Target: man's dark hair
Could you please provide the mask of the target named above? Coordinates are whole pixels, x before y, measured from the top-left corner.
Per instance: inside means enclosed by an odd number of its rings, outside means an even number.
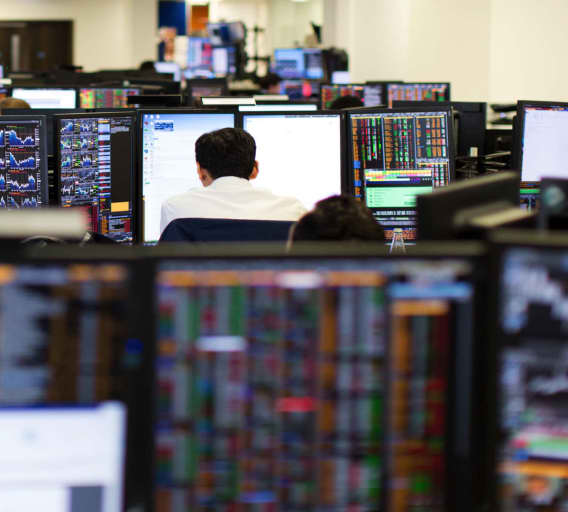
[[[261,89],[265,90],[272,86],[279,84],[282,80],[280,76],[272,72],[268,72],[267,74],[261,77],[255,77],[254,81],[259,85]]]
[[[225,128],[201,135],[195,143],[196,160],[203,169],[207,170],[213,179],[228,176],[232,176],[249,179],[254,167],[256,152],[256,144],[253,137],[244,130],[237,128]]]
[[[383,228],[374,218],[370,210],[362,203],[352,196],[343,195],[339,196],[332,196],[318,202],[313,210],[302,216],[292,229],[291,238],[293,242],[304,241],[384,241],[384,235]]]
[[[359,97],[351,95],[345,95],[337,98],[331,103],[329,108],[333,110],[338,110],[359,107],[365,106],[363,102]]]

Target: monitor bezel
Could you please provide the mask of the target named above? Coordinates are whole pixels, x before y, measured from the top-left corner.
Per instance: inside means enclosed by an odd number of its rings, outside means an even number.
[[[206,114],[224,115],[233,114],[234,123],[233,127],[239,127],[238,118],[235,108],[194,108],[187,107],[183,108],[174,108],[140,109],[136,110],[137,118],[138,132],[136,137],[137,169],[135,180],[136,184],[135,188],[136,192],[137,216],[137,242],[141,244],[149,244],[144,237],[144,229],[145,225],[144,221],[143,168],[144,135],[143,124],[143,117],[150,114],[183,115],[208,115]],[[194,162],[188,162],[188,167],[194,165]]]
[[[318,117],[334,115],[338,115],[340,124],[340,172],[341,194],[349,194],[349,186],[347,172],[347,143],[344,130],[346,116],[345,111],[337,110],[317,110],[315,111],[300,111],[290,112],[282,111],[260,112],[237,112],[238,127],[244,129],[244,116],[251,116],[270,117],[279,116],[301,116]]]
[[[137,141],[136,130],[137,117],[135,112],[129,109],[120,109],[120,112],[114,111],[87,112],[68,114],[57,114],[53,117],[54,127],[53,133],[54,137],[54,151],[56,160],[54,171],[54,184],[56,191],[57,205],[61,207],[62,196],[61,193],[61,170],[60,166],[61,156],[61,150],[59,126],[59,121],[66,119],[99,118],[102,117],[119,118],[128,117],[132,119],[131,138],[130,146],[131,158],[130,183],[132,217],[131,226],[133,239],[132,244],[138,243],[139,234],[137,229],[139,212],[138,208],[137,195],[136,178],[138,166],[138,156],[136,148]]]
[[[75,108],[80,108],[79,105],[80,98],[79,97],[79,91],[77,86],[51,85],[31,85],[27,86],[17,85],[12,85],[10,91],[10,97],[14,97],[13,94],[14,90],[18,89],[29,90],[73,90],[75,94]],[[62,107],[62,110],[72,108],[70,107]],[[32,106],[30,110],[35,110]],[[43,108],[38,108],[38,110],[43,110]]]
[[[523,167],[524,145],[525,117],[525,107],[535,106],[536,107],[560,107],[565,108],[568,112],[568,102],[554,101],[543,101],[519,100],[517,103],[516,124],[513,131],[512,168],[518,171],[522,181],[527,181],[523,179]]]
[[[422,113],[443,112],[447,112],[448,139],[449,177],[448,184],[452,183],[456,180],[455,159],[455,144],[454,129],[452,117],[452,111],[450,106],[443,106],[433,109],[429,107],[401,108],[373,107],[363,107],[346,110],[345,121],[345,137],[347,140],[346,162],[347,194],[354,196],[353,164],[353,140],[351,126],[351,116],[354,114],[371,114],[376,113],[380,114],[413,113]],[[432,102],[433,105],[438,105],[438,102]],[[362,197],[362,200],[366,202],[365,197]]]
[[[41,179],[41,186],[39,190],[42,203],[41,208],[50,206],[49,201],[48,170],[48,151],[47,128],[48,116],[44,115],[34,115],[32,110],[27,110],[28,115],[1,115],[0,118],[1,121],[40,121],[40,140],[45,141],[40,146],[39,150],[40,154],[40,166],[39,171]]]

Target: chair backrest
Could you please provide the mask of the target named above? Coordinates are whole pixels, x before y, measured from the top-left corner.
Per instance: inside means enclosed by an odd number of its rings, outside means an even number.
[[[294,222],[288,221],[253,220],[185,218],[171,221],[160,236],[160,242],[221,242],[244,241],[286,241],[290,228]]]

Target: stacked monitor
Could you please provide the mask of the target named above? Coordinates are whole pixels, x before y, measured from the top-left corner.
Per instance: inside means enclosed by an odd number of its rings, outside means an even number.
[[[320,98],[321,96],[321,109],[329,109],[334,100],[340,97],[348,95],[358,97],[363,102],[364,106],[370,107],[384,105],[384,87],[380,84],[351,84],[335,85],[325,84],[321,86]]]
[[[33,208],[48,205],[46,117],[42,116],[1,116],[0,121],[0,208]]]
[[[450,83],[389,83],[387,86],[387,96],[388,106],[391,107],[394,101],[439,101],[441,102],[450,101]]]
[[[125,108],[129,107],[127,100],[128,96],[132,96],[141,94],[141,88],[103,88],[95,87],[93,88],[81,88],[79,92],[81,108]]]
[[[260,173],[254,182],[255,186],[267,188],[278,195],[291,196],[299,199],[308,210],[312,209],[317,201],[333,195],[341,194],[342,187],[343,135],[341,114],[317,112],[242,113],[242,127],[253,136],[256,142]]]
[[[212,54],[212,71],[217,76],[221,76],[234,75],[237,71],[237,52],[235,46],[222,46],[218,47],[213,47]]]
[[[56,120],[56,131],[58,151],[56,170],[59,204],[64,207],[82,207],[88,215],[90,231],[101,234],[121,243],[130,243],[134,241],[135,228],[134,215],[134,155],[135,115],[127,113],[104,113],[90,114],[81,113],[59,115]]]
[[[201,509],[224,510],[248,506],[257,510],[391,510],[396,512],[422,507],[429,510],[453,509],[446,491],[456,486],[449,461],[454,449],[448,433],[458,428],[457,444],[467,452],[470,405],[462,396],[471,354],[474,294],[469,263],[463,259],[431,261],[421,259],[398,266],[379,259],[321,257],[314,259],[269,259],[256,256],[248,259],[161,260],[156,273],[157,342],[156,373],[155,475],[157,512]],[[454,359],[462,362],[453,374]],[[453,403],[461,397],[454,417]]]
[[[141,161],[141,185],[138,189],[141,195],[140,216],[140,240],[145,243],[156,243],[161,235],[160,222],[162,203],[171,196],[182,193],[193,187],[201,187],[195,167],[195,140],[204,133],[227,127],[235,127],[235,114],[210,111],[156,110],[143,110],[139,113]]]
[[[44,109],[67,108],[77,108],[77,90],[74,88],[58,88],[54,87],[50,88],[32,87],[27,88],[23,87],[13,87],[11,95],[12,97],[24,100],[33,108]]]
[[[194,37],[190,37],[188,40],[188,48],[187,71],[190,75],[185,78],[191,78],[197,76],[212,76],[213,54],[213,49],[210,40],[206,38]]]
[[[383,227],[387,238],[392,238],[395,229],[400,229],[405,240],[411,242],[416,241],[416,195],[430,193],[434,188],[446,186],[454,176],[452,121],[450,108],[433,106],[433,108],[395,109],[358,109],[348,113],[350,176],[353,194],[367,204]]]
[[[516,236],[511,234],[498,237],[498,300],[494,307],[498,318],[497,361],[497,432],[496,470],[498,477],[496,488],[498,503],[493,509],[507,512],[517,510],[565,510],[568,506],[568,471],[567,392],[568,358],[566,342],[568,320],[564,308],[568,283],[565,237],[541,237],[537,242],[534,236]]]
[[[279,90],[280,94],[286,94],[292,100],[296,100],[307,99],[319,96],[321,88],[320,82],[311,80],[295,79],[285,79],[280,82]]]
[[[322,52],[320,49],[310,48],[287,48],[283,49],[276,49],[274,53],[274,62],[273,71],[279,76],[284,79],[297,79],[320,80],[324,78],[324,74]]]

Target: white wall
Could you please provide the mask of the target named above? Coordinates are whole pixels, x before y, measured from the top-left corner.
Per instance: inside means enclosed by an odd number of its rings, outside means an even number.
[[[313,34],[311,26],[311,22],[322,25],[324,17],[324,11],[323,0],[310,0],[300,3],[287,0],[270,0],[270,23],[269,28],[271,49],[299,46],[303,46],[306,36]]]
[[[0,0],[0,20],[70,20],[74,22],[74,64],[84,66],[87,71],[100,69],[137,67],[142,60],[155,59],[156,55],[157,11],[158,0],[19,0],[15,2],[11,0]]]

